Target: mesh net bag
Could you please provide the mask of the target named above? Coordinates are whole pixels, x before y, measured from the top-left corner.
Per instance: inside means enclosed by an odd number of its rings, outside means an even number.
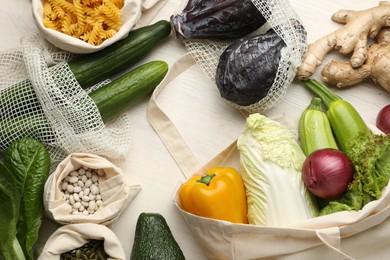
[[[241,106],[227,100],[227,102],[238,109],[251,113],[258,112],[264,112],[275,106],[280,100],[286,92],[294,78],[298,67],[307,48],[307,44],[306,33],[303,27],[297,27],[297,22],[302,24],[300,19],[287,0],[251,0],[267,21],[265,25],[258,29],[254,34],[263,33],[269,28],[273,28],[276,33],[283,39],[286,45],[282,50],[278,70],[273,84],[266,97],[256,103],[246,106]],[[202,70],[216,87],[215,81],[215,77],[220,55],[233,41],[186,40],[182,40],[191,55]],[[184,0],[179,7],[180,13],[186,5],[187,0]]]
[[[28,136],[38,139],[47,146],[53,162],[59,162],[68,154],[75,152],[84,152],[96,154],[115,160],[123,159],[129,148],[131,140],[131,124],[127,116],[121,116],[105,125],[93,100],[88,96],[88,92],[105,84],[110,80],[98,84],[85,91],[78,83],[69,67],[67,62],[76,57],[72,54],[56,48],[38,35],[22,39],[22,47],[0,52],[0,152],[4,151],[10,143],[19,138]]]

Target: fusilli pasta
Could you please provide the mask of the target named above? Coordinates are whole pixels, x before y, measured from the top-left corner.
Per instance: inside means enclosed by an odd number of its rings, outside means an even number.
[[[93,45],[99,45],[105,40],[114,36],[122,25],[122,11],[121,9],[124,5],[124,0],[44,0],[43,7],[44,16],[43,21],[44,26],[77,38]]]

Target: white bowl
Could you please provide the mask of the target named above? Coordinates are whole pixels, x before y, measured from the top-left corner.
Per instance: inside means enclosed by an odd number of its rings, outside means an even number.
[[[141,17],[142,9],[142,0],[126,0],[122,9],[122,25],[119,31],[112,37],[104,41],[99,45],[95,46],[84,41],[55,30],[53,29],[46,28],[43,23],[43,4],[44,0],[32,0],[32,8],[34,21],[42,35],[46,39],[54,45],[66,51],[83,54],[86,53],[92,53],[100,50],[112,44],[121,39],[125,38]]]

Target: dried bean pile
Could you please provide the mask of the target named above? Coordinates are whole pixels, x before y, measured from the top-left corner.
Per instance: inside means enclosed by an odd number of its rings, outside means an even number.
[[[69,173],[60,183],[60,188],[64,194],[66,200],[72,208],[71,214],[77,214],[90,215],[94,214],[99,207],[103,202],[101,196],[99,186],[99,177],[104,176],[104,171],[100,169],[96,170],[87,167],[83,167]]]

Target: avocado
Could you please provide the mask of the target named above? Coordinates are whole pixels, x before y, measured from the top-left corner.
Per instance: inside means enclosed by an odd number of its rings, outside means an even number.
[[[148,213],[144,212],[139,215],[137,222],[133,246],[130,259],[133,260],[172,260],[185,259],[184,255],[173,235],[164,217],[158,213]]]

